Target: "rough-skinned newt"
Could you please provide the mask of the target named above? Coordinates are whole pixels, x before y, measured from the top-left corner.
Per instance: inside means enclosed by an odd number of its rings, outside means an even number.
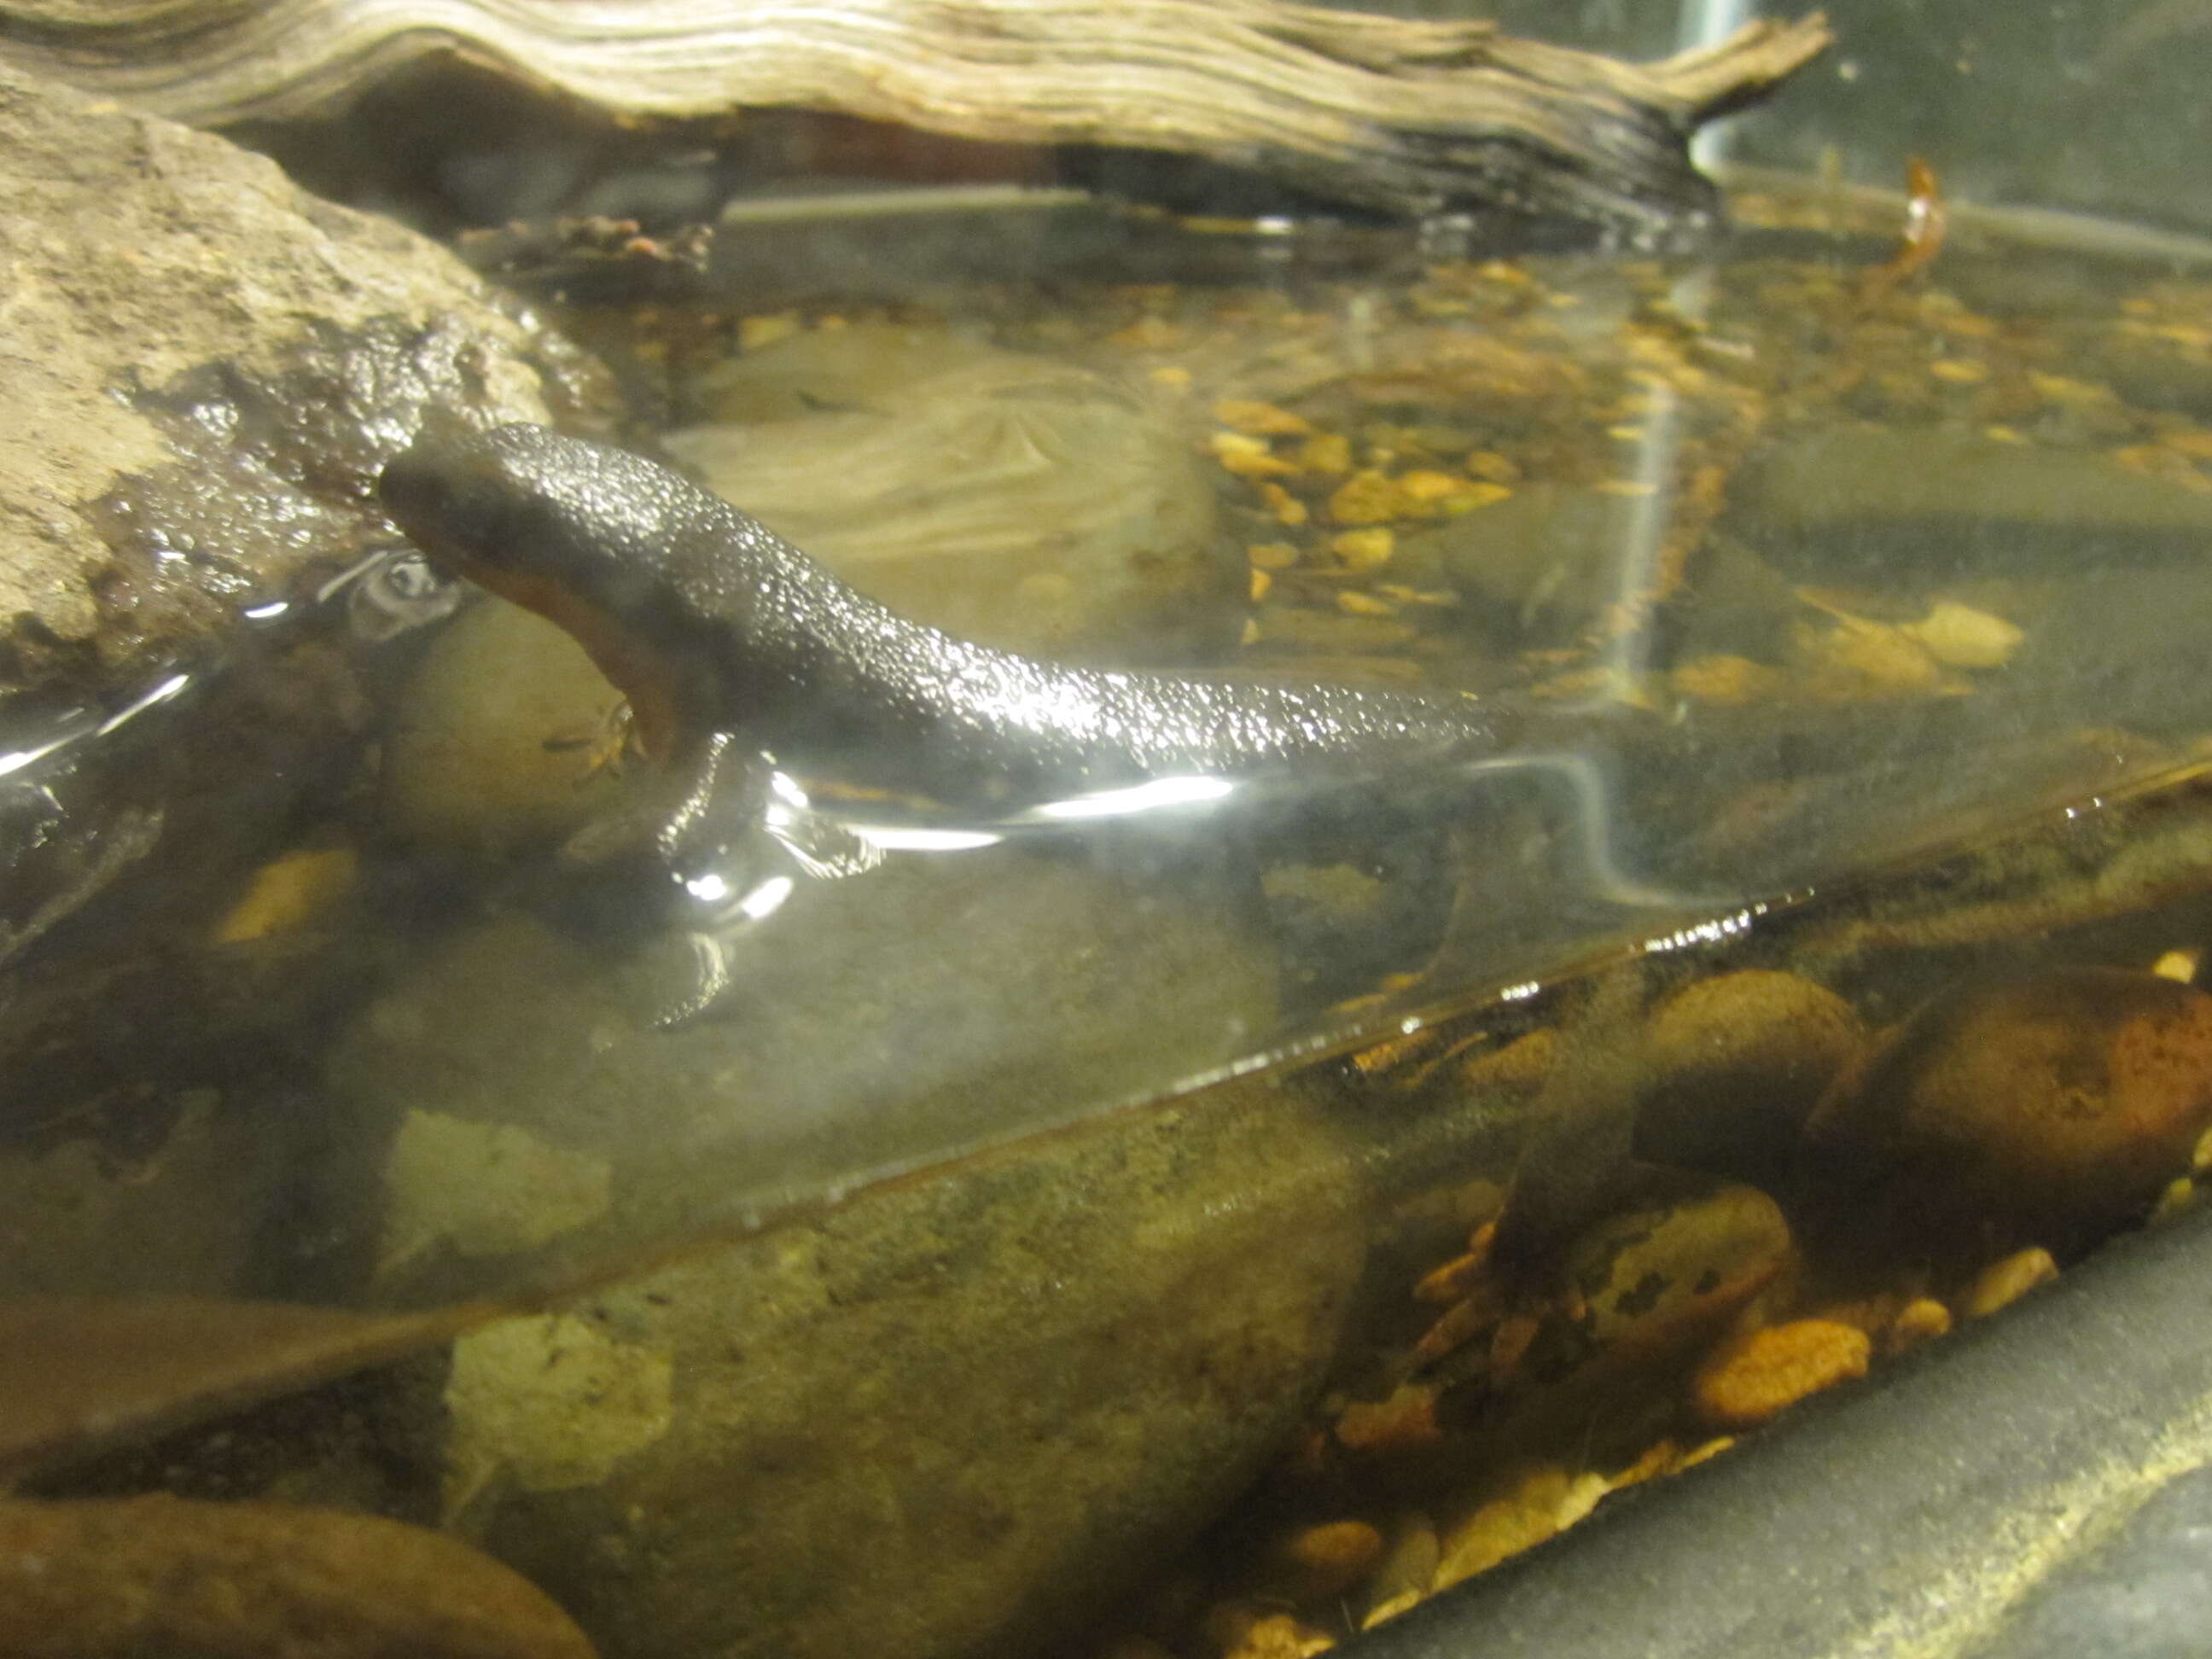
[[[885,843],[856,833],[793,780],[823,779],[869,797],[923,803],[944,822],[983,828],[985,841],[1035,828],[1237,794],[1298,818],[1366,811],[1370,796],[1449,793],[1495,771],[1549,772],[1567,783],[1592,884],[1607,896],[1641,903],[1650,897],[1613,868],[1607,846],[1607,790],[1599,769],[1572,738],[1593,729],[1589,716],[1502,708],[1468,694],[1101,671],[1050,664],[967,641],[905,619],[865,597],[760,523],[665,468],[626,452],[520,424],[475,434],[452,425],[427,430],[384,469],[378,491],[386,512],[437,566],[550,618],[574,637],[630,703],[641,748],[674,766],[685,793],[653,830],[665,867],[695,904],[690,925],[708,962],[698,1006],[718,993],[720,951],[735,929],[778,908],[799,881],[865,869]]]
[[[436,565],[549,617],[575,636],[629,702],[647,756],[671,760],[708,732],[738,730],[787,763],[827,762],[867,785],[988,811],[1170,776],[1357,778],[1494,757],[1510,740],[1499,713],[1470,695],[1103,672],[1053,665],[961,640],[901,617],[858,592],[758,522],[666,469],[627,453],[520,424],[478,434],[427,434],[386,466],[378,488],[386,510]]]

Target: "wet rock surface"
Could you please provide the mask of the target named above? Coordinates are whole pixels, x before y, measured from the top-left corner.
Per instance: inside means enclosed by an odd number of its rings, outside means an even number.
[[[1164,406],[1107,376],[1042,356],[1005,351],[939,331],[877,323],[794,336],[723,365],[702,390],[715,422],[668,434],[667,447],[701,471],[713,488],[894,611],[964,637],[1035,655],[1110,664],[1174,662],[1218,655],[1235,645],[1245,609],[1247,575],[1238,550],[1216,533],[1214,495],[1185,429]]]
[[[432,405],[479,421],[538,420],[576,402],[582,371],[575,355],[500,302],[450,255],[390,222],[319,202],[291,185],[271,163],[220,140],[8,70],[0,71],[0,174],[11,205],[0,249],[12,277],[0,343],[11,382],[10,416],[0,427],[0,612],[12,618],[0,690],[19,689],[74,669],[125,684],[219,626],[237,605],[278,597],[303,569],[341,563],[388,532],[364,504],[374,472]]]
[[[711,1251],[556,1312],[463,1339],[447,1401],[454,1420],[449,1494],[463,1526],[567,1601],[611,1655],[816,1656],[1035,1652],[1083,1627],[1147,1563],[1182,1541],[1249,1479],[1316,1385],[1360,1270],[1360,1233],[1348,1164],[1297,1092],[1239,1083],[1176,1111],[1119,1121],[1005,1155],[945,1179],[871,1197],[817,1224]]]
[[[362,984],[367,961],[342,945],[360,916],[334,906],[305,940],[224,939],[216,921],[254,865],[282,846],[301,813],[342,798],[374,726],[378,642],[440,612],[427,583],[363,564],[398,540],[368,494],[379,467],[433,408],[466,421],[596,420],[605,408],[595,368],[429,242],[381,219],[332,207],[296,189],[269,162],[229,143],[0,70],[0,175],[9,201],[0,252],[9,279],[0,332],[10,393],[0,425],[0,739],[10,765],[0,785],[0,1034],[15,1085],[0,1120],[0,1176],[18,1218],[1,1249],[12,1284],[35,1291],[270,1291],[265,1246],[283,1236],[288,1173],[314,1155],[312,1121],[276,1108],[317,1022]]]
[[[372,1517],[267,1504],[217,1504],[156,1496],[122,1500],[0,1504],[0,1649],[21,1659],[113,1659],[152,1653],[191,1659],[384,1659],[402,1653],[424,1659],[592,1659],[593,1647],[550,1599],[514,1573],[448,1536]]]

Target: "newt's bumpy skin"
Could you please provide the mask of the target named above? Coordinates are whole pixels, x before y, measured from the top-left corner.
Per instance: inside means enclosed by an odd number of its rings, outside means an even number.
[[[629,699],[647,752],[669,758],[717,732],[738,732],[787,765],[831,767],[854,781],[972,808],[1003,808],[1173,776],[1293,777],[1303,786],[1486,762],[1507,745],[1496,712],[1467,695],[1256,684],[1067,668],[975,645],[905,620],[859,593],[767,528],[668,470],[617,449],[562,437],[544,428],[513,424],[483,434],[428,430],[385,469],[379,492],[392,519],[441,567],[549,617],[577,637]]]

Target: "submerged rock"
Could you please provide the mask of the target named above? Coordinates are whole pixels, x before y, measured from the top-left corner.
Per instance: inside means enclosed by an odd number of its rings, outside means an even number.
[[[275,1504],[202,1503],[155,1496],[122,1500],[0,1504],[0,1649],[16,1659],[114,1659],[134,1654],[191,1655],[192,1659],[593,1659],[593,1647],[550,1598],[506,1568],[449,1536],[369,1516]]]
[[[489,595],[473,605],[433,641],[398,696],[384,745],[378,780],[385,827],[410,847],[494,858],[559,842],[606,810],[624,785],[609,760],[623,740],[615,717],[623,700],[574,641],[549,621]]]
[[[505,1559],[560,1593],[610,1655],[705,1654],[799,1659],[1043,1652],[1084,1629],[1133,1578],[1218,1513],[1291,1429],[1324,1370],[1362,1261],[1352,1165],[1297,1091],[1247,1081],[1162,1114],[1121,1119],[999,1156],[945,1179],[878,1194],[815,1225],[703,1253],[560,1311],[464,1338],[456,1354],[452,1489],[463,1523]]]
[[[693,958],[682,935],[629,950],[512,915],[463,932],[363,1012],[331,1054],[335,1125],[355,1149],[326,1176],[347,1191],[391,1183],[380,1254],[392,1292],[465,1296],[540,1275],[558,1261],[597,1262],[1019,1133],[1049,1127],[1097,1107],[1151,1094],[1244,1055],[1276,1018],[1273,955],[1201,896],[1163,894],[1054,859],[1003,849],[891,863],[861,877],[803,890],[730,953],[726,1012],[669,1031],[652,1023]],[[532,1218],[567,1218],[559,1232],[532,1234]]]
[[[1565,1268],[1580,1310],[1576,1322],[1583,1338],[1597,1347],[1623,1346],[1650,1353],[1687,1347],[1721,1327],[1788,1265],[1792,1236],[1777,1203],[1755,1188],[1714,1183],[1686,1183],[1684,1193],[1612,1216],[1589,1228],[1571,1247]]]
[[[1635,1144],[1638,1155],[1662,1164],[1732,1175],[1759,1185],[1773,1185],[1790,1170],[1803,1123],[1837,1073],[1860,1054],[1869,1033],[1852,1006],[1823,986],[1790,973],[1748,969],[1699,980],[1669,997],[1652,1015],[1649,1029],[1652,1083],[1638,1106]]]
[[[1692,1386],[1691,1402],[1698,1418],[1710,1428],[1737,1432],[1759,1426],[1810,1395],[1867,1374],[1873,1345],[1865,1333],[1849,1325],[1823,1319],[1803,1319],[1745,1332],[1723,1343],[1701,1363]]]
[[[1625,570],[1636,567],[1639,535],[1650,539],[1653,510],[1648,501],[1562,485],[1539,483],[1522,487],[1505,498],[1409,537],[1401,544],[1394,568],[1412,586],[1449,583],[1494,639],[1522,647],[1573,641],[1595,628],[1606,607],[1621,599]]]
[[[957,635],[1031,654],[1112,665],[1187,661],[1223,653],[1236,644],[1247,600],[1248,574],[1240,552],[1216,531],[1215,495],[1180,422],[1127,386],[1076,365],[996,349],[939,331],[874,325],[799,335],[734,361],[706,389],[720,420],[667,434],[666,447],[698,469],[713,488],[895,611]]]
[[[1824,1210],[1823,1231],[1838,1248],[1861,1255],[1873,1248],[1927,1255],[1941,1266],[1968,1269],[2018,1246],[2039,1245],[2062,1255],[2078,1252],[2144,1215],[2170,1182],[2189,1171],[2200,1138],[2212,1123],[2212,994],[2154,975],[2100,969],[2071,969],[1968,983],[1932,1000],[1837,1080],[1808,1121],[1802,1179]]]

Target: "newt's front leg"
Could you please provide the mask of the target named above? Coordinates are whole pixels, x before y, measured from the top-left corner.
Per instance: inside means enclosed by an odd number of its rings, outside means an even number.
[[[687,983],[656,1015],[656,1024],[679,1024],[709,1012],[731,991],[737,955],[769,921],[811,886],[866,872],[883,861],[881,847],[816,809],[802,785],[740,733],[715,732],[702,740],[629,810],[582,832],[564,851],[571,863],[599,864],[643,854],[662,887],[665,932],[689,950]]]

